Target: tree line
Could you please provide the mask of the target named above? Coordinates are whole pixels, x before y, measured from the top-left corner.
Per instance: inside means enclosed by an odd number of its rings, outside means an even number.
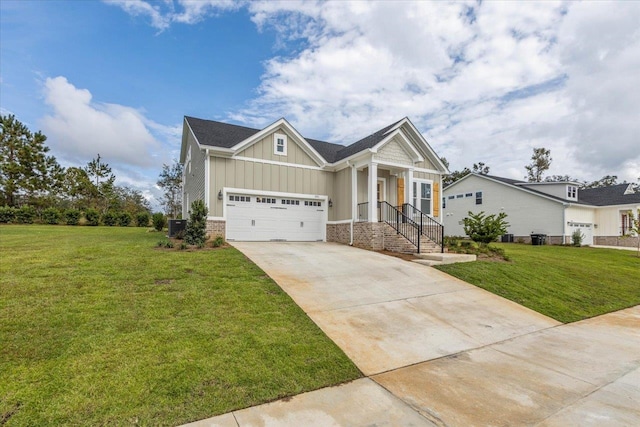
[[[99,154],[84,166],[62,167],[45,144],[47,137],[39,131],[34,133],[12,115],[0,115],[0,206],[9,209],[17,209],[26,206],[42,218],[42,212],[56,210],[60,212],[72,211],[97,213],[101,218],[106,218],[105,222],[124,213],[133,218],[142,213],[150,214],[151,207],[149,202],[140,191],[129,187],[115,184],[116,177],[111,168]],[[182,166],[176,162],[173,166],[164,165],[157,183],[164,193],[161,202],[168,216],[175,218],[179,215],[181,203]]]

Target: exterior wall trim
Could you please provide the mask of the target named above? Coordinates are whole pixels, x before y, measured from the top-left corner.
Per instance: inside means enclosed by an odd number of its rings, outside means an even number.
[[[327,221],[327,225],[345,224],[349,224],[353,221],[350,219],[346,219],[348,220],[329,221]]]
[[[231,158],[235,160],[249,161],[250,162],[266,164],[282,166],[302,168],[303,169],[307,169],[321,171],[326,171],[326,169],[320,167],[314,166],[305,165],[294,163],[290,163],[271,160],[261,159],[242,156],[232,156]]]

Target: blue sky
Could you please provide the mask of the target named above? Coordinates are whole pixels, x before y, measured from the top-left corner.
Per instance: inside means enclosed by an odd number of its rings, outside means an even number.
[[[609,173],[634,182],[640,174],[640,106],[640,2],[569,3],[541,2],[280,2],[180,1],[1,1],[0,6],[0,109],[48,135],[53,154],[65,165],[82,165],[98,153],[115,169],[120,183],[142,190],[153,202],[160,192],[153,186],[162,165],[178,155],[183,115],[189,115],[260,127],[284,116],[305,136],[346,144],[408,115],[440,155],[446,156],[454,170],[483,160],[494,174],[521,179],[534,146],[551,148],[553,160],[550,174],[567,174],[590,181]]]

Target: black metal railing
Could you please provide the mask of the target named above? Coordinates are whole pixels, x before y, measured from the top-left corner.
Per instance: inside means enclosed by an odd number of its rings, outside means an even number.
[[[357,206],[357,220],[363,222],[369,221],[368,220],[368,202],[363,202],[365,203],[359,203]]]
[[[386,202],[378,202],[380,207],[380,214],[379,221],[384,222],[389,225],[400,234],[404,237],[416,247],[419,254],[420,250],[420,241],[421,233],[420,224],[410,218],[398,209]]]
[[[444,252],[444,227],[438,221],[424,213],[409,203],[406,203],[401,206],[402,213],[417,223],[418,223],[422,234],[440,246],[442,252]]]

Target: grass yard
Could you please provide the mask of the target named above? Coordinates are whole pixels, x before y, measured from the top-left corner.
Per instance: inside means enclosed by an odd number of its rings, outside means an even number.
[[[155,250],[155,245],[162,235],[139,228],[0,225],[0,426],[73,425],[175,425],[358,378],[361,373],[284,292],[256,266],[233,248],[192,252]]]
[[[565,323],[576,321],[640,304],[640,260],[633,251],[559,246],[537,246],[518,244],[495,244],[505,249],[512,262],[498,262],[484,261],[436,266],[440,270]]]

